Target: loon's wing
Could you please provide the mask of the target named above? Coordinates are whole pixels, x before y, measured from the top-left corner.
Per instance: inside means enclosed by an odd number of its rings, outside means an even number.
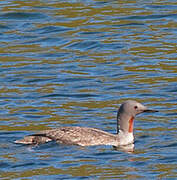
[[[82,146],[99,145],[104,144],[111,145],[115,144],[116,140],[117,140],[116,136],[101,130],[93,128],[81,127],[61,127],[61,128],[50,130],[45,131],[40,134],[40,135],[44,134],[44,136],[51,139],[56,141],[60,143],[78,145]]]

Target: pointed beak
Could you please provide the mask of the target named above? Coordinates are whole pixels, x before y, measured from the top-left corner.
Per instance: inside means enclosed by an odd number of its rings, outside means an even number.
[[[156,110],[147,109],[142,112],[150,112],[148,113],[155,112],[160,112]]]

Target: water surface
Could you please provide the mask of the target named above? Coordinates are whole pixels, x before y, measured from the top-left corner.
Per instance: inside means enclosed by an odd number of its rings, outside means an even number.
[[[0,119],[0,179],[96,179],[145,179],[149,178],[166,179],[177,178],[177,149],[176,134],[177,108],[177,58],[176,54],[177,20],[177,5],[175,1],[117,1],[76,1],[6,1],[1,2],[0,9]],[[151,108],[159,110],[159,113],[141,115],[136,118],[134,134],[136,138],[134,153],[128,153],[120,149],[116,150],[109,146],[100,146],[83,148],[75,146],[58,145],[53,142],[36,147],[21,146],[13,143],[13,141],[36,131],[63,126],[81,126],[96,127],[111,133],[116,133],[116,117],[117,109],[124,100],[135,99]]]

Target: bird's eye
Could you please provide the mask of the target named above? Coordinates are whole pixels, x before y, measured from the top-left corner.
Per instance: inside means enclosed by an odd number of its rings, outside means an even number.
[[[136,109],[139,107],[135,106],[133,107]]]

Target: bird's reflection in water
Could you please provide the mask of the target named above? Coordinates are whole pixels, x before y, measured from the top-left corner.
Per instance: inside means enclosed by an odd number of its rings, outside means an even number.
[[[122,151],[128,153],[133,153],[134,151],[134,144],[127,144],[129,145],[119,146],[117,147],[113,146],[113,149],[117,151]]]
[[[129,145],[120,146],[116,147],[118,146],[113,146],[113,149],[117,151],[120,151],[128,153],[133,153],[134,151],[134,144],[127,144]],[[28,146],[27,150],[28,148],[28,151],[34,151],[34,149],[39,147],[39,145],[32,145]],[[87,149],[85,148],[87,147],[79,146],[75,146],[79,148],[77,149],[83,150]],[[61,147],[61,144],[60,145]]]

